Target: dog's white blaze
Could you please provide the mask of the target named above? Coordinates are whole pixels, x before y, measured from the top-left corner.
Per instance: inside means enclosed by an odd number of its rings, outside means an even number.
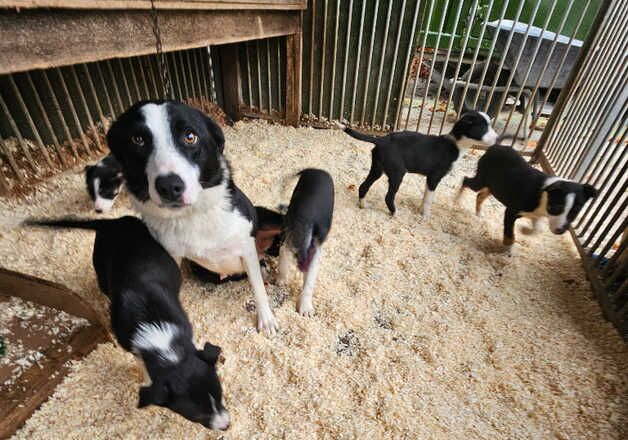
[[[150,103],[143,106],[141,110],[144,117],[144,122],[152,134],[153,150],[148,160],[146,168],[150,198],[157,204],[161,204],[161,199],[155,187],[155,181],[157,177],[171,174],[175,174],[181,178],[185,185],[185,190],[182,197],[184,204],[194,204],[203,188],[199,182],[200,171],[197,165],[190,162],[179,152],[172,136],[171,126],[166,103],[158,105]]]
[[[568,223],[567,217],[573,206],[575,202],[575,193],[569,193],[566,197],[564,209],[562,213],[558,216],[554,216],[550,215],[549,220],[550,230],[555,233],[558,231],[563,229]]]
[[[132,341],[133,349],[154,350],[165,360],[175,363],[179,362],[179,357],[172,347],[172,341],[179,334],[179,329],[175,324],[163,321],[152,323],[140,322],[136,332],[133,336]]]
[[[108,212],[112,207],[114,199],[108,199],[101,197],[99,193],[100,185],[100,178],[96,177],[93,181],[94,193],[95,197],[94,198],[94,206],[95,210],[100,211],[104,213]]]
[[[214,414],[210,422],[210,428],[216,430],[224,430],[229,427],[230,422],[230,418],[229,413],[225,410],[217,411],[215,403],[215,399],[210,395],[209,395],[212,408]]]
[[[488,128],[488,132],[483,135],[482,139],[482,143],[489,146],[494,145],[497,141],[498,135],[495,131],[490,125],[490,123],[489,122]]]

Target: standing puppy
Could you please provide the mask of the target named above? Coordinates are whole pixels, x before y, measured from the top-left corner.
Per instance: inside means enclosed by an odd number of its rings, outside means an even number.
[[[278,325],[270,308],[262,277],[256,248],[257,214],[252,204],[234,183],[229,165],[223,154],[224,136],[219,126],[211,119],[196,109],[174,101],[145,101],[133,105],[113,123],[107,134],[108,145],[122,167],[126,185],[133,204],[155,237],[177,261],[184,257],[217,274],[221,278],[246,272],[253,288],[258,316],[257,329],[270,335],[276,332]]]
[[[94,208],[97,213],[105,213],[110,210],[119,192],[123,182],[123,177],[120,165],[115,158],[110,154],[95,164],[90,166],[85,166],[85,173],[87,189],[91,199],[94,203]]]
[[[551,177],[531,166],[513,148],[506,146],[495,145],[490,147],[479,160],[476,174],[473,178],[465,177],[460,192],[467,188],[477,192],[476,205],[476,215],[480,214],[482,202],[491,194],[506,207],[504,218],[503,245],[510,246],[515,242],[514,229],[515,221],[521,217],[531,218],[534,226],[540,217],[548,217],[550,230],[555,234],[563,234],[588,200],[597,195],[597,190],[589,184],[582,184],[557,177]]]
[[[298,312],[304,316],[312,316],[314,312],[312,301],[312,293],[320,265],[322,254],[322,245],[325,241],[331,227],[334,205],[334,187],[332,178],[327,172],[317,169],[305,169],[298,173],[299,179],[293,192],[287,212],[284,218],[283,239],[279,254],[279,283],[286,283],[291,263],[296,259],[298,269],[304,273],[303,288],[297,308]]]
[[[227,429],[229,425],[229,415],[222,403],[222,389],[215,367],[220,351],[219,347],[206,343],[203,350],[197,350],[192,339],[192,327],[179,299],[181,280],[180,270],[175,261],[151,235],[145,225],[137,218],[128,216],[113,220],[77,220],[71,219],[28,221],[29,225],[65,228],[78,228],[96,231],[93,255],[93,262],[100,289],[111,299],[110,310],[112,330],[119,344],[126,350],[134,354],[149,376],[151,384],[140,388],[138,408],[153,404],[168,408],[186,418],[212,429]]]
[[[470,144],[479,143],[491,145],[497,141],[497,135],[490,124],[490,118],[485,113],[472,111],[465,114],[457,121],[450,133],[442,136],[426,135],[409,131],[397,132],[381,137],[368,136],[357,132],[349,128],[345,128],[345,132],[354,138],[376,144],[371,152],[372,160],[370,172],[359,188],[360,207],[364,206],[363,200],[373,183],[385,173],[388,178],[388,190],[385,200],[391,215],[395,215],[396,209],[394,199],[406,172],[426,175],[426,184],[421,213],[428,219],[435,190],[441,180],[450,170],[453,164],[459,157],[460,149]]]

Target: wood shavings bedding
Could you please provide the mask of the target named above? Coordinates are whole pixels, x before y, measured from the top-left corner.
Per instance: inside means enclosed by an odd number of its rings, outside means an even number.
[[[534,237],[519,233],[514,256],[505,255],[500,248],[503,209],[493,198],[485,202],[482,219],[473,214],[474,196],[466,192],[458,206],[452,202],[463,175],[472,175],[478,155],[467,154],[438,188],[431,218],[427,221],[418,214],[425,179],[408,174],[397,196],[398,215],[391,219],[384,204],[385,178],[376,183],[367,196],[370,209],[358,209],[356,187],[368,173],[371,147],[338,131],[283,127],[259,122],[241,122],[225,130],[227,155],[232,163],[236,182],[255,204],[272,207],[289,199],[280,192],[284,177],[307,166],[322,167],[333,175],[336,186],[336,211],[314,294],[315,318],[301,318],[294,309],[301,282],[296,273],[286,289],[271,284],[268,289],[281,330],[275,338],[267,339],[254,331],[255,312],[247,307],[253,293],[246,281],[217,286],[204,285],[186,274],[181,296],[194,328],[197,345],[207,340],[222,346],[226,362],[219,368],[232,421],[230,431],[209,435],[226,439],[273,438],[627,438],[628,432],[628,350],[610,324],[603,320],[569,236],[554,237],[546,228]],[[136,410],[138,381],[131,355],[106,343],[72,367],[72,372],[14,438],[18,439],[49,438],[206,438],[209,432],[161,408]],[[48,182],[23,201],[1,201],[0,253],[6,266],[68,285],[103,307],[91,265],[92,233],[78,231],[60,232],[18,229],[19,221],[29,215],[92,215],[81,175],[68,173]],[[118,200],[112,216],[129,213],[125,198]]]

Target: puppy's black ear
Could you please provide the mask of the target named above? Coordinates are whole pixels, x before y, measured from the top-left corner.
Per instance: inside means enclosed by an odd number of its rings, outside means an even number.
[[[222,130],[220,126],[213,120],[209,117],[205,115],[205,122],[207,127],[210,134],[214,139],[219,149],[220,153],[223,153],[225,141],[224,135]]]
[[[598,192],[598,190],[591,185],[589,184],[583,184],[583,191],[586,197],[589,198],[593,198],[597,196]]]
[[[197,353],[198,357],[205,361],[211,365],[215,365],[219,357],[221,352],[221,348],[212,344],[208,342],[204,346],[203,350],[198,350]]]
[[[152,404],[163,406],[167,402],[169,393],[167,386],[164,384],[153,383],[153,384],[147,387],[141,387],[139,391],[139,397],[138,408],[143,408]]]

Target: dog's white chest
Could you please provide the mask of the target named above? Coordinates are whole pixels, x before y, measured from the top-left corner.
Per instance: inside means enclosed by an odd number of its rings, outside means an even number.
[[[194,261],[206,268],[214,272],[225,275],[245,272],[241,258],[255,246],[251,232],[253,227],[252,222],[231,206],[224,197],[217,197],[215,189],[204,190],[201,200],[184,215],[164,218],[145,215],[144,220],[155,237],[173,257],[184,257]]]

